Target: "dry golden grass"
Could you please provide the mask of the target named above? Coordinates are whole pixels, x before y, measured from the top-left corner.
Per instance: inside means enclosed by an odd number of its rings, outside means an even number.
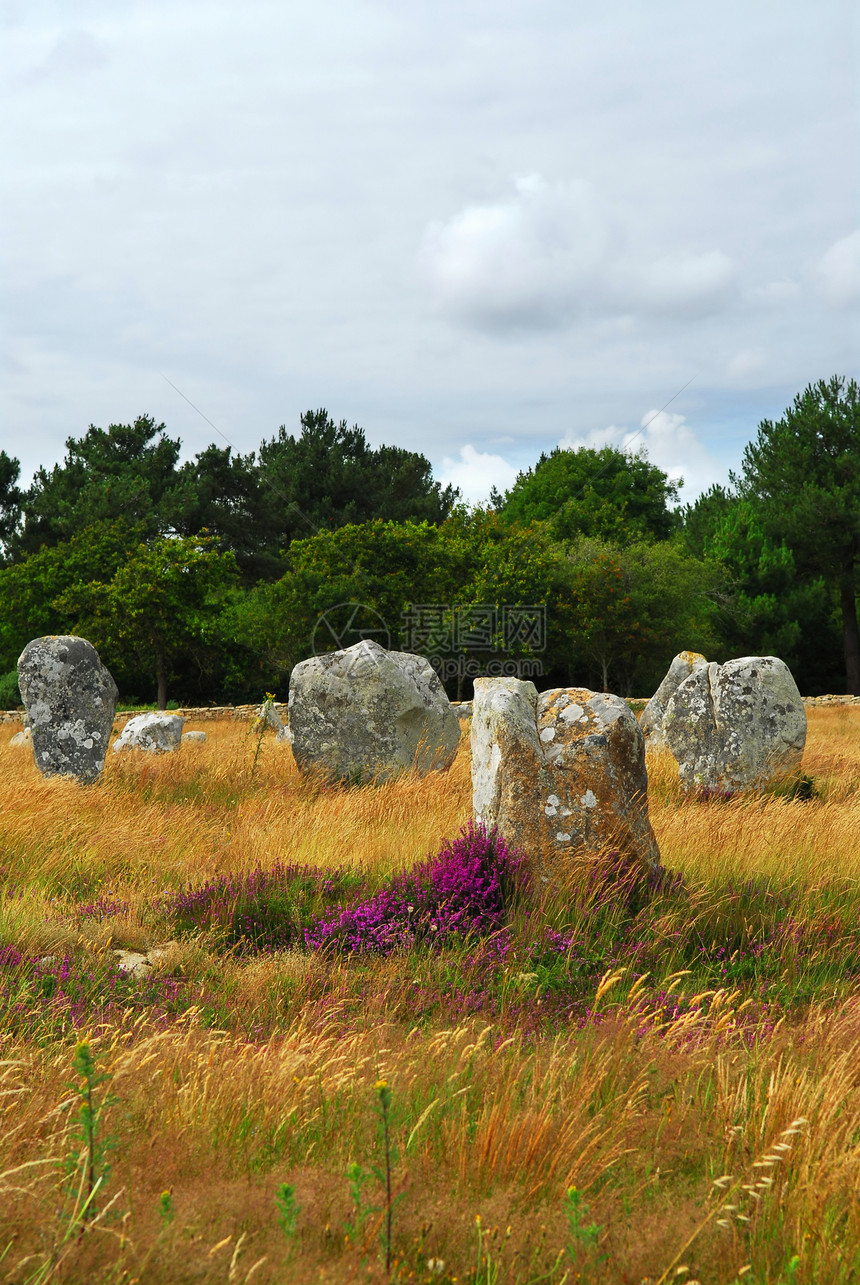
[[[822,791],[822,799],[806,802],[772,798],[742,798],[707,806],[681,799],[677,784],[677,766],[669,753],[649,756],[650,813],[664,863],[695,879],[724,879],[772,878],[779,882],[796,880],[803,884],[860,879],[860,708],[810,708],[808,737],[802,770],[812,776]]]
[[[758,1264],[753,1280],[777,1280],[796,1252],[804,1269],[789,1280],[853,1280],[860,1226],[860,1045],[857,1001],[834,1013],[816,1008],[796,1030],[749,1049],[733,1038],[730,1001],[721,1030],[686,1019],[667,1030],[631,1008],[611,1012],[604,1026],[523,1049],[515,1039],[500,1043],[492,1026],[406,1032],[393,1026],[355,1032],[332,1017],[325,1032],[300,1024],[280,1039],[253,1045],[196,1028],[193,1016],[165,1031],[114,1029],[90,1037],[101,1065],[113,1071],[114,1213],[79,1242],[61,1243],[65,1224],[45,1218],[44,1209],[64,1204],[56,1159],[75,1150],[67,1127],[69,1050],[28,1048],[7,1041],[2,1079],[10,1125],[0,1143],[4,1203],[0,1232],[14,1236],[14,1263],[66,1252],[58,1275],[69,1280],[128,1278],[148,1281],[243,1280],[255,1262],[258,1281],[382,1279],[372,1218],[366,1239],[351,1242],[343,1230],[354,1216],[344,1175],[350,1163],[380,1161],[373,1109],[375,1081],[384,1077],[394,1088],[393,1126],[396,1149],[398,1277],[431,1280],[427,1259],[446,1261],[449,1280],[561,1281],[564,1268],[577,1268],[586,1280],[655,1281],[691,1262],[701,1280],[731,1282],[748,1263]],[[573,1183],[582,1191],[599,1232],[596,1246],[571,1239],[561,1211],[563,1190]],[[275,1186],[285,1180],[294,1185],[302,1215],[292,1255],[273,1218]],[[476,1218],[505,1231],[489,1244],[499,1275],[476,1276]],[[170,1189],[176,1222],[159,1226],[159,1194]],[[231,1279],[227,1264],[244,1234],[241,1268]]]
[[[100,786],[85,789],[66,779],[40,777],[28,749],[9,749],[13,726],[0,729],[0,767],[5,781],[2,814],[7,873],[24,877],[36,876],[47,886],[73,888],[76,871],[108,882],[113,889],[138,884],[167,884],[270,865],[277,861],[353,867],[383,875],[423,858],[459,829],[470,813],[471,793],[467,734],[455,764],[446,775],[407,775],[380,788],[333,787],[298,774],[290,748],[267,736],[254,769],[254,741],[244,725],[227,720],[198,724],[208,737],[206,744],[185,744],[171,756],[109,755]]]
[[[243,725],[226,720],[201,724],[209,738],[205,745],[186,744],[176,754],[143,760],[137,755],[109,757],[101,786],[86,790],[66,780],[41,778],[28,751],[8,748],[14,725],[0,728],[0,765],[5,781],[2,816],[7,876],[38,880],[53,896],[99,880],[114,890],[167,885],[288,861],[324,866],[339,865],[385,875],[420,859],[457,831],[470,815],[468,735],[449,774],[406,777],[378,788],[325,787],[322,782],[298,776],[290,750],[267,737],[253,774],[253,741]],[[706,806],[681,800],[672,756],[654,755],[650,761],[652,821],[666,865],[698,878],[755,876],[848,879],[860,877],[860,710],[852,708],[812,708],[803,767],[820,785],[824,798],[808,804],[769,798]]]
[[[392,1085],[395,1163],[395,1278],[479,1285],[700,1280],[705,1285],[847,1282],[860,1278],[860,995],[786,1015],[777,1026],[746,1021],[738,993],[696,998],[676,1017],[667,1009],[606,979],[583,1027],[524,1041],[499,1022],[403,1023],[388,997],[404,984],[405,960],[393,957],[368,968],[348,1004],[338,978],[354,966],[295,953],[251,961],[215,960],[201,943],[185,942],[163,967],[201,977],[214,968],[231,1003],[247,1013],[290,1000],[289,1017],[272,1037],[252,1039],[204,1028],[199,1011],[157,1027],[145,1011],[88,1032],[100,1066],[113,1074],[104,1130],[116,1141],[108,1197],[115,1202],[86,1235],[64,1240],[69,1206],[61,1160],[76,1156],[69,1088],[73,1043],[5,1034],[0,1045],[0,1255],[11,1280],[182,1282],[294,1282],[383,1280],[376,1212],[358,1237],[345,1232],[355,1215],[345,1171],[351,1163],[380,1164],[375,1082]],[[409,778],[377,788],[329,790],[297,776],[288,749],[267,742],[252,778],[253,749],[241,726],[205,723],[210,740],[156,760],[112,760],[98,789],[39,779],[27,752],[9,750],[7,729],[0,729],[0,765],[7,785],[1,805],[5,873],[26,895],[2,904],[2,941],[72,940],[74,931],[49,921],[53,896],[74,901],[98,885],[142,899],[156,888],[284,860],[357,867],[377,878],[435,851],[469,814],[468,757],[463,751],[447,777]],[[695,883],[764,877],[812,888],[856,879],[860,865],[860,710],[812,710],[805,768],[822,788],[822,799],[804,803],[772,799],[704,804],[681,802],[667,762],[653,765],[652,818],[665,861]],[[281,1182],[294,1184],[300,1214],[293,1244],[278,1229],[272,1196]],[[565,1189],[581,1189],[596,1235],[573,1234],[564,1215]],[[112,927],[92,927],[86,948],[106,948]],[[159,1194],[170,1189],[174,1220],[159,1218]],[[146,935],[132,913],[126,933]],[[379,1188],[371,1178],[368,1197],[379,1206]]]

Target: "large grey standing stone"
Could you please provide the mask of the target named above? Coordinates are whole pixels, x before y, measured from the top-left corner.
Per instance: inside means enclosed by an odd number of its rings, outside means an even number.
[[[660,853],[648,816],[643,735],[628,704],[617,696],[578,688],[557,689],[538,694],[532,682],[506,678],[479,678],[475,680],[471,735],[474,819],[499,829],[507,840],[524,851],[536,865],[549,871],[574,850],[593,854],[614,849],[644,866],[659,867]]]
[[[771,781],[790,774],[799,768],[804,750],[807,721],[800,692],[786,664],[777,657],[768,656],[736,658],[721,666],[713,662],[695,670],[683,681],[669,701],[662,724],[666,745],[678,762],[681,784],[685,791],[712,790],[727,793],[761,788]]]
[[[112,728],[117,696],[116,684],[91,643],[77,636],[48,636],[32,640],[18,659],[18,682],[31,727],[34,761],[44,775],[70,775],[85,783],[95,781],[102,771]]]
[[[409,653],[388,651],[372,640],[364,640],[346,649],[310,658],[295,666],[290,677],[289,720],[294,756],[301,771],[317,767],[333,775],[350,780],[385,779],[415,767],[421,772],[449,767],[456,754],[460,735],[459,721],[437,676],[426,658]]]
[[[686,650],[674,657],[666,674],[652,697],[643,711],[639,721],[645,740],[646,751],[664,748],[665,744],[662,724],[668,702],[683,681],[694,671],[708,665],[707,659],[702,654]]]
[[[150,753],[175,751],[181,742],[184,718],[178,715],[152,712],[135,716],[128,721],[113,746],[114,753],[128,749],[139,749]]]

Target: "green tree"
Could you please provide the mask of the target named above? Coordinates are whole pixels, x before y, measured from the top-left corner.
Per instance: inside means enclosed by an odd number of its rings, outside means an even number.
[[[158,709],[166,708],[168,681],[176,664],[192,653],[204,664],[206,651],[219,642],[219,617],[224,592],[235,582],[237,572],[233,554],[221,551],[214,537],[197,536],[182,538],[160,538],[138,545],[107,583],[92,582],[73,587],[58,600],[58,607],[76,615],[80,626],[111,663],[115,657],[122,666],[128,653],[141,665],[148,666],[156,681]]]
[[[784,543],[767,536],[757,507],[746,500],[736,500],[723,514],[705,543],[706,555],[724,569],[725,576],[713,594],[713,624],[728,655],[775,654],[784,660],[806,692],[831,690],[840,680],[840,638],[836,623],[839,606],[832,587],[822,575],[814,578],[799,576],[793,551]]]
[[[732,478],[741,497],[750,501],[760,513],[765,533],[791,550],[799,576],[809,583],[821,577],[838,587],[847,687],[849,692],[860,696],[860,636],[856,601],[860,555],[860,389],[854,380],[837,377],[806,387],[778,421],[762,420],[755,440],[745,448],[740,476]]]
[[[444,524],[376,521],[349,525],[292,543],[289,550],[289,571],[278,581],[233,600],[235,634],[251,652],[264,653],[279,683],[293,665],[316,650],[328,650],[358,639],[360,629],[384,642],[375,632],[381,624],[392,647],[452,657],[463,651],[452,630],[452,609],[473,604],[496,606],[544,604],[548,611],[548,663],[559,663],[568,652],[571,621],[565,614],[566,591],[561,571],[561,555],[541,526],[524,528],[501,521],[496,513],[458,507]],[[501,647],[508,656],[532,654],[528,647],[500,636],[497,619],[485,647],[468,649],[470,657],[484,663],[498,656]],[[371,610],[366,616],[331,615],[340,604],[362,604]],[[335,622],[335,634],[319,623],[324,613]],[[352,629],[349,639],[335,636],[339,626]],[[439,630],[428,623],[436,614]]]
[[[282,568],[283,559],[277,546],[268,546],[262,493],[265,488],[254,455],[233,454],[231,449],[210,445],[193,460],[186,462],[177,469],[174,482],[164,496],[160,506],[166,526],[180,536],[190,536],[205,532],[220,539],[222,548],[233,551],[246,583],[275,578]]]
[[[610,670],[620,679],[621,672],[629,669],[643,642],[644,632],[626,583],[618,551],[604,550],[583,561],[574,563],[570,578],[577,623],[575,636],[572,640],[572,658],[598,674],[597,684],[600,690],[610,692]],[[615,681],[613,686],[621,686],[620,681]]]
[[[108,583],[144,534],[143,526],[134,527],[123,521],[104,521],[85,529],[68,540],[44,548],[0,569],[0,672],[4,673],[14,667],[22,650],[31,639],[49,634],[75,632],[78,621],[78,610],[62,599],[73,590],[77,591],[92,581]]]
[[[576,450],[554,449],[549,455],[543,454],[535,467],[521,473],[503,499],[495,497],[496,507],[504,518],[524,524],[534,521],[547,521],[556,539],[571,539],[580,534],[619,541],[648,535],[660,539],[666,538],[679,527],[679,515],[668,506],[678,500],[678,484],[670,481],[667,475],[643,456],[608,447],[598,450],[583,447]]]
[[[738,502],[737,497],[729,490],[718,484],[714,484],[691,504],[686,505],[682,510],[683,534],[684,543],[690,553],[699,558],[704,557],[722,520],[734,509]]]
[[[68,438],[66,459],[49,470],[42,467],[37,472],[22,504],[23,528],[12,543],[15,554],[21,556],[68,539],[96,523],[122,521],[144,527],[149,536],[165,531],[166,523],[161,511],[162,500],[176,481],[176,469],[181,443],[166,436],[164,424],[157,424],[151,416],[142,415],[130,425],[112,424],[105,430],[92,425],[82,438]]]
[[[362,633],[392,647],[398,647],[402,613],[408,603],[448,601],[452,587],[446,571],[439,528],[427,523],[377,521],[346,525],[292,542],[289,551],[289,570],[274,584],[261,584],[250,593],[232,598],[233,631],[251,652],[265,655],[274,679],[280,683],[294,665],[317,650],[328,650],[357,641]],[[371,612],[352,620],[349,608],[338,614],[340,604],[364,604]],[[330,612],[333,632],[319,618]]]
[[[564,555],[545,524],[535,522],[524,525],[507,521],[491,510],[477,509],[470,512],[458,509],[441,530],[449,551],[450,578],[454,587],[450,597],[463,609],[472,606],[498,607],[491,648],[469,647],[470,657],[486,664],[507,660],[539,660],[544,671],[565,670],[569,662],[571,636],[577,627],[564,570]],[[527,617],[524,635],[511,625],[510,608],[536,608],[542,610],[546,627],[541,636],[531,638]],[[458,683],[458,698],[464,693]],[[465,655],[462,645],[457,650]]]
[[[368,444],[363,429],[356,424],[350,429],[344,419],[338,424],[322,409],[301,415],[301,434],[296,438],[282,425],[276,437],[262,443],[259,452],[261,541],[271,552],[286,548],[293,539],[307,538],[320,531],[370,520],[428,522],[435,525],[444,520],[456,502],[457,491],[433,481],[430,462],[422,455],[399,447],[384,446],[374,449]]]
[[[181,442],[168,436],[164,425],[143,414],[131,424],[111,424],[106,430],[92,425],[82,437],[67,439],[65,460],[49,469],[41,467],[23,498],[16,490],[17,463],[0,454],[0,544],[7,522],[10,553],[19,558],[63,541],[98,522],[121,519],[142,525],[147,536],[174,534],[186,537],[203,532],[219,536],[225,549],[233,550],[246,582],[276,579],[286,568],[285,550],[293,539],[369,520],[442,522],[458,498],[456,490],[433,481],[431,463],[419,453],[392,446],[370,447],[362,428],[334,422],[323,409],[301,415],[301,433],[295,437],[282,426],[274,439],[262,441],[257,457],[210,445],[193,460],[179,465]],[[19,528],[18,505],[24,520]]]
[[[4,555],[16,533],[20,522],[23,494],[17,484],[20,476],[20,464],[18,460],[7,455],[6,451],[0,450],[0,554]]]
[[[643,539],[623,547],[583,537],[567,547],[567,571],[573,624],[569,645],[569,669],[582,682],[627,695],[651,692],[662,677],[672,655],[683,649],[703,650],[712,655],[716,642],[711,624],[711,596],[722,578],[718,567],[688,555],[679,541],[654,542]]]

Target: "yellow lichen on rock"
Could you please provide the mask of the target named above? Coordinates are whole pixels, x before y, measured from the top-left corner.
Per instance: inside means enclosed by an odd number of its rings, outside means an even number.
[[[640,863],[659,865],[659,850],[648,818],[644,742],[635,717],[621,698],[580,688],[555,689],[538,695],[533,684],[511,679],[476,679],[472,737],[473,804],[476,818],[498,827],[507,840],[524,850],[532,863],[546,872],[573,853],[595,853],[612,849]]]

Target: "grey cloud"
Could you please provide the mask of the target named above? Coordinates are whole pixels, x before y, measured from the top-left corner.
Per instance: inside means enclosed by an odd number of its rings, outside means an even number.
[[[817,266],[818,279],[827,299],[838,306],[850,306],[860,301],[860,228],[835,242],[821,258]]]
[[[3,447],[21,455],[25,470],[60,456],[66,435],[150,409],[196,450],[207,433],[160,380],[163,368],[246,450],[312,404],[364,423],[372,439],[396,441],[463,468],[462,444],[473,444],[477,469],[501,435],[515,439],[505,457],[524,465],[567,434],[582,436],[602,424],[634,424],[699,370],[694,403],[677,404],[715,458],[733,463],[761,415],[776,415],[808,378],[858,370],[850,232],[857,224],[853,177],[843,160],[855,144],[854,78],[843,0],[768,0],[699,9],[675,0],[654,7],[628,0],[588,7],[563,0],[440,0],[428,6],[393,0],[247,0],[241,7],[227,0],[30,0],[4,7],[6,64],[36,75],[3,78],[3,168],[9,376],[2,387]]]
[[[18,73],[16,80],[21,86],[59,83],[90,74],[106,66],[109,60],[109,48],[106,42],[98,38],[89,29],[73,28],[64,32],[54,41],[46,55],[32,66]]]
[[[493,204],[469,205],[444,223],[431,225],[425,233],[419,256],[420,269],[441,312],[488,329],[548,327],[565,324],[580,311],[607,261],[610,238],[606,222],[586,184],[548,184],[537,175],[516,180],[513,194]]]
[[[564,328],[582,317],[656,316],[694,318],[722,310],[735,295],[737,270],[731,258],[719,249],[665,253],[657,257],[636,256],[620,215],[613,219],[587,183],[548,183],[538,175],[516,180],[509,195],[494,203],[470,204],[446,221],[427,227],[419,252],[419,270],[441,315],[489,331]]]
[[[668,253],[640,267],[632,266],[629,280],[630,300],[644,312],[680,317],[698,317],[722,310],[732,299],[738,271],[732,259],[720,250],[713,249],[698,253]]]

